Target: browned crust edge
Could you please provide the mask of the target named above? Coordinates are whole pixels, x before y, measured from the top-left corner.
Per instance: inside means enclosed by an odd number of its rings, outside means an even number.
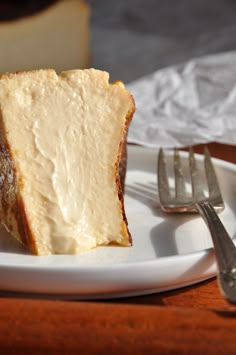
[[[131,246],[132,244],[132,237],[128,227],[128,222],[125,211],[124,200],[124,191],[123,191],[120,179],[119,169],[119,165],[124,145],[127,143],[127,138],[128,128],[131,121],[133,117],[135,110],[136,110],[135,103],[133,96],[126,90],[130,97],[131,101],[130,109],[127,114],[125,120],[124,135],[122,140],[119,145],[118,151],[117,160],[115,164],[116,174],[116,183],[118,191],[118,196],[119,200],[121,203],[122,214],[123,220],[125,224],[128,236],[128,239]]]
[[[1,208],[2,206],[1,215],[1,219],[3,223],[11,234],[19,240],[24,246],[30,250],[35,254],[38,254],[31,230],[30,229],[24,204],[20,195],[19,191],[23,186],[23,182],[17,181],[15,164],[14,163],[14,157],[8,144],[8,142],[1,142],[0,147],[0,168],[1,184],[0,188]]]

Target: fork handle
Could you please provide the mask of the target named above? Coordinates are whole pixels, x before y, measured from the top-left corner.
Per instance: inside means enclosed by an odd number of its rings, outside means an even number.
[[[226,230],[221,221],[210,202],[205,201],[195,203],[196,208],[205,221],[208,227],[211,234],[214,246],[216,259],[218,266],[218,282],[221,290],[225,298],[232,303],[236,304],[236,248],[232,240]]]

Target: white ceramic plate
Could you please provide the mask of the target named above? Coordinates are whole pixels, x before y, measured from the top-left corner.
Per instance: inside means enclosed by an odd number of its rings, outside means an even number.
[[[34,293],[49,297],[68,297],[84,299],[95,299],[121,297],[146,294],[174,289],[199,282],[214,276],[216,272],[215,262],[211,239],[204,223],[198,215],[165,215],[161,212],[156,191],[156,163],[157,151],[138,147],[129,147],[129,158],[126,188],[125,205],[131,233],[133,237],[133,247],[101,247],[86,253],[74,256],[64,255],[57,255],[40,257],[29,255],[14,239],[1,228],[0,249],[0,291]],[[236,237],[236,165],[214,159],[214,163],[226,205],[225,209],[220,216],[226,228],[232,237]],[[187,155],[183,153],[183,160],[185,165]],[[202,156],[197,156],[198,161],[202,160]]]

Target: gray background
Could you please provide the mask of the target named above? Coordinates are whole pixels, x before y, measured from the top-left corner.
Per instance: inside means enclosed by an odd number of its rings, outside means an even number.
[[[236,0],[89,0],[92,9],[91,18],[91,32],[92,66],[109,71],[111,75],[111,80],[119,79],[127,83],[161,68],[185,61],[191,58],[218,52],[236,50]]]

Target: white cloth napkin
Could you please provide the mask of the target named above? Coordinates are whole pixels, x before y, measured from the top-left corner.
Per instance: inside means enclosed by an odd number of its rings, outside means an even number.
[[[236,52],[229,52],[192,60],[186,63],[160,70],[150,75],[146,76],[127,85],[127,87],[133,95],[136,103],[136,112],[129,129],[128,142],[135,143],[151,147],[181,147],[195,144],[215,141],[228,144],[236,144]]]

